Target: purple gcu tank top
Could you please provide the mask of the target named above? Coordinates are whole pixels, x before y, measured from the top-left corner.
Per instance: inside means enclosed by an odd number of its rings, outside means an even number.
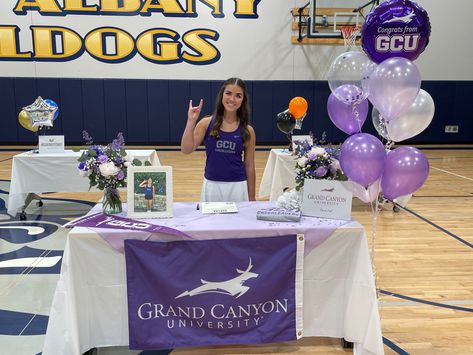
[[[215,138],[210,135],[214,120],[212,119],[208,127],[204,139],[207,157],[204,177],[208,180],[230,182],[243,181],[247,179],[244,164],[242,158],[243,150],[244,150],[242,133],[240,127],[232,132],[219,131],[219,137]]]

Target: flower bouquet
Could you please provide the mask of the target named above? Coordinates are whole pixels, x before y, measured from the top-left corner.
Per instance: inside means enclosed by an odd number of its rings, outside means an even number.
[[[87,147],[78,160],[79,162],[78,168],[81,175],[89,177],[89,189],[95,187],[104,191],[103,206],[103,212],[109,214],[118,213],[122,211],[122,204],[118,188],[121,187],[126,187],[127,167],[133,165],[141,165],[141,161],[137,159],[131,161],[124,148],[124,141],[123,134],[120,132],[112,142],[106,146],[98,145],[94,145],[92,138],[87,131],[83,131],[83,137],[86,143]]]
[[[323,134],[321,140],[314,140],[313,145],[306,141],[299,144],[296,143],[295,151],[296,161],[296,175],[295,179],[297,191],[301,190],[304,185],[304,179],[320,179],[346,181],[347,177],[341,170],[338,158],[340,153],[338,148],[334,147],[330,144],[325,145],[325,134]]]
[[[339,154],[339,149],[329,144],[325,145],[325,132],[319,141],[313,139],[313,143],[306,140],[301,142],[297,141],[294,142],[295,147],[294,152],[296,163],[295,169],[296,173],[295,180],[296,185],[294,189],[286,191],[277,199],[277,206],[288,209],[300,209],[303,201],[302,190],[306,179],[317,179],[347,181],[347,177],[343,174],[338,160]]]

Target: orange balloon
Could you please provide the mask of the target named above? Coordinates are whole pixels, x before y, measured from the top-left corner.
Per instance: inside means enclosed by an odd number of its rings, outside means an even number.
[[[297,119],[298,119],[302,118],[307,111],[308,107],[308,103],[307,102],[304,98],[300,97],[295,97],[290,101],[289,106],[289,112]]]

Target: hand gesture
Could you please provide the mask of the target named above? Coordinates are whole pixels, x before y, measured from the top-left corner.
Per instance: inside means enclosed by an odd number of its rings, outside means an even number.
[[[188,121],[196,122],[200,115],[201,110],[203,105],[203,99],[201,99],[199,105],[194,107],[192,105],[192,101],[191,99],[189,103],[188,116]]]

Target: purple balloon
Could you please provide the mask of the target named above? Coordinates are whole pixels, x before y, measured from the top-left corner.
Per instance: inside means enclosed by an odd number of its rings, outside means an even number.
[[[361,102],[364,94],[362,89],[358,86],[350,84],[345,84],[338,87],[334,90],[333,95],[339,100],[346,104],[353,104]]]
[[[407,0],[390,0],[382,3],[371,12],[367,16],[361,30],[362,38],[362,48],[371,60],[378,63],[392,57],[403,57],[410,60],[414,60],[423,52],[429,41],[431,29],[430,21],[427,12],[417,3]]]
[[[384,195],[387,199],[392,200],[398,197],[410,194],[416,191],[423,185],[427,178],[429,173],[429,164],[427,159],[423,153],[414,147],[408,147],[404,146],[395,149],[387,154],[381,184],[382,190]]]
[[[410,60],[400,57],[394,57],[386,60],[379,64],[370,77],[368,83],[370,94],[368,98],[386,121],[389,121],[397,118],[409,109],[415,100],[419,92],[421,84],[421,78],[419,70]]]
[[[385,157],[386,155],[384,147],[380,140],[372,135],[365,133],[359,133],[351,136],[345,140],[341,147],[339,159],[342,171],[353,181],[365,187],[367,187],[381,177],[383,173]]]
[[[344,132],[350,135],[360,131],[366,119],[368,113],[369,105],[366,99],[359,104],[350,104],[346,103],[349,99],[341,101],[336,97],[346,97],[341,95],[344,94],[347,96],[351,95],[350,91],[343,87],[354,85],[343,85],[335,90],[336,93],[330,94],[327,104],[327,108],[329,116],[335,126]]]

